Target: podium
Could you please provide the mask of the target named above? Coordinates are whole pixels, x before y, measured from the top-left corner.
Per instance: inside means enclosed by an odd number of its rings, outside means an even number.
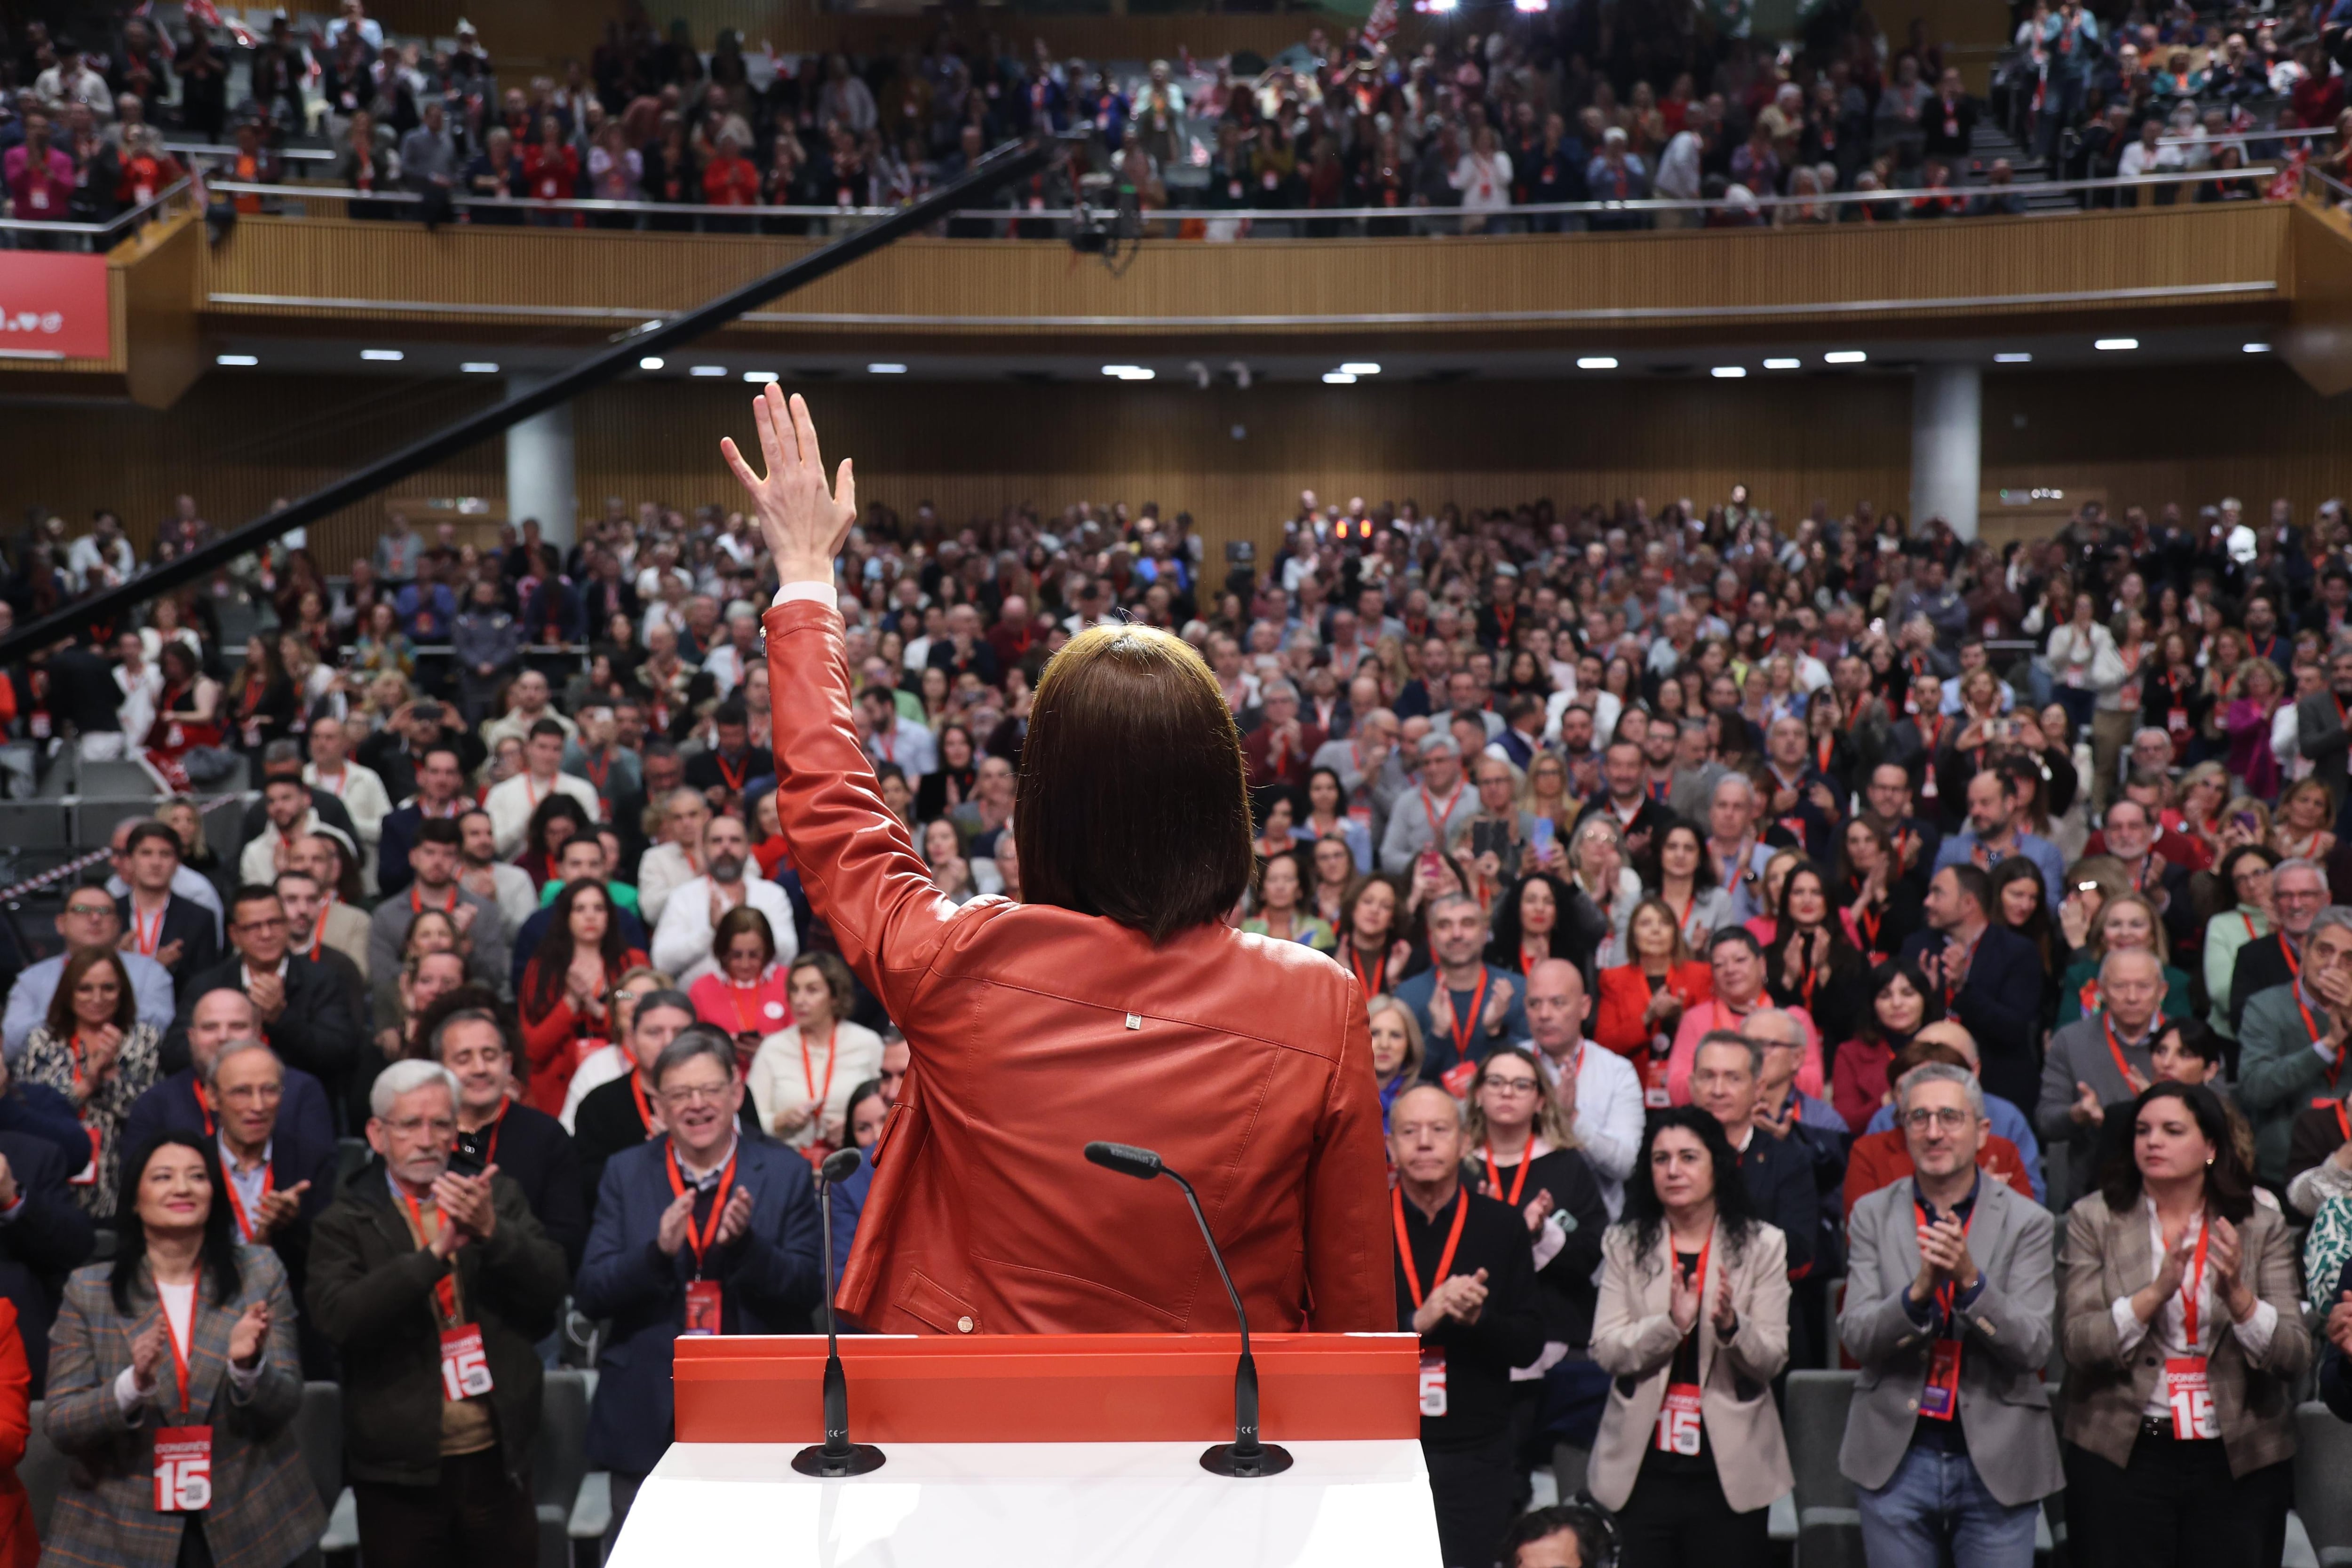
[[[888,1462],[866,1477],[821,1480],[794,1473],[791,1456],[822,1438],[823,1336],[681,1337],[676,1351],[677,1439],[644,1483],[610,1562],[614,1568],[666,1568],[677,1563],[806,1564],[815,1568],[1436,1568],[1442,1560],[1419,1434],[1417,1340],[1412,1334],[1254,1335],[1264,1439],[1289,1448],[1297,1462],[1282,1475],[1241,1480],[1210,1474],[1199,1463],[1205,1447],[1232,1440],[1236,1334],[856,1337],[841,1340],[855,1440],[881,1446]]]

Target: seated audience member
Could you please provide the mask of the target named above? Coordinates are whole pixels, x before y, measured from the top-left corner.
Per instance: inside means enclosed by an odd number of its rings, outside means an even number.
[[[1472,1085],[1464,1133],[1468,1150],[1462,1176],[1479,1195],[1504,1202],[1523,1218],[1532,1247],[1538,1311],[1544,1324],[1545,1351],[1535,1365],[1554,1363],[1589,1343],[1594,1302],[1593,1286],[1607,1213],[1596,1177],[1577,1145],[1569,1116],[1552,1096],[1534,1055],[1519,1047],[1499,1047],[1482,1062]]]
[[[9,1062],[19,1061],[27,1039],[47,1016],[62,973],[72,958],[85,951],[120,951],[123,931],[117,904],[100,881],[89,880],[69,892],[55,924],[66,950],[26,967],[10,989],[0,1033]],[[137,1019],[163,1030],[171,1028],[174,977],[152,957],[122,949],[119,952],[125,970],[130,976]]]
[[[831,954],[803,954],[792,961],[787,977],[793,1023],[761,1042],[750,1066],[748,1087],[761,1131],[795,1148],[831,1147],[843,1143],[849,1090],[879,1071],[884,1046],[878,1034],[845,1018],[854,1001],[854,982],[844,961]]]
[[[2190,1016],[2190,980],[2187,973],[2164,959],[2164,928],[2152,902],[2138,894],[2123,892],[2104,898],[2091,922],[2084,954],[2059,977],[2055,1026],[2062,1028],[2099,1010],[2098,973],[2108,953],[2138,949],[2158,955],[2165,985],[2164,1017],[2181,1019]]]
[[[709,802],[698,790],[675,788],[657,799],[646,813],[646,832],[657,840],[639,858],[636,873],[640,913],[649,925],[657,926],[673,890],[703,875],[702,844],[704,832],[712,814]]]
[[[2329,905],[2314,917],[2303,947],[2301,972],[2294,979],[2253,995],[2241,1021],[2237,1096],[2256,1133],[2257,1178],[2271,1184],[2285,1184],[2293,1130],[2298,1114],[2336,1096],[2347,1031],[2352,1031],[2352,907]]]
[[[600,837],[584,835],[565,841],[558,853],[557,880],[551,880],[543,889],[544,902],[511,936],[509,968],[512,986],[521,988],[524,973],[554,920],[553,904],[566,888],[577,882],[593,883],[604,891],[626,946],[642,951],[650,945],[644,922],[621,900],[626,885],[612,880],[608,874],[611,860]]]
[[[466,965],[475,978],[498,988],[508,986],[508,935],[497,903],[458,884],[462,838],[457,820],[435,818],[417,822],[406,859],[410,875],[399,893],[388,893],[369,917],[369,973],[380,979],[401,972],[406,934],[414,921],[427,911],[446,912],[470,944]]]
[[[282,1116],[289,1070],[256,1038],[226,1040],[213,1051],[203,1072],[204,1102],[217,1124],[217,1150],[239,1245],[271,1247],[287,1265],[290,1281],[301,1285],[311,1226],[331,1198],[337,1155],[332,1137],[320,1137],[317,1125]]]
[[[2053,1221],[2046,1210],[1978,1168],[1978,1150],[1988,1130],[1980,1085],[1967,1068],[1935,1062],[1911,1070],[1899,1081],[1897,1110],[1914,1178],[1868,1194],[1851,1213],[1845,1294],[1838,1325],[1841,1343],[1865,1372],[1848,1415],[1839,1468],[1856,1485],[1866,1560],[1885,1563],[1928,1563],[1953,1556],[1990,1568],[2032,1568],[2041,1500],[2064,1485],[2042,1373],[2051,1349],[2056,1304]]]
[[[1612,1051],[1594,1051],[1581,1034],[1588,1004],[1580,969],[1567,959],[1549,959],[1536,965],[1528,977],[1526,1009],[1530,1034],[1526,1045],[1547,1080],[1546,1093],[1568,1118],[1579,1150],[1590,1166],[1612,1218],[1622,1207],[1622,1186],[1639,1146],[1643,1113],[1642,1091],[1633,1069]]]
[[[320,883],[307,870],[282,872],[272,884],[288,921],[289,950],[301,954],[329,971],[341,989],[347,1004],[355,1019],[365,1018],[373,1009],[366,979],[357,962],[346,952],[325,941],[323,927],[330,906],[322,903]]]
[[[310,793],[298,775],[271,778],[264,784],[263,798],[265,820],[258,832],[249,838],[239,853],[237,871],[241,883],[268,885],[278,873],[292,868],[295,841],[319,826],[322,819],[311,803]]]
[[[169,1132],[127,1163],[124,1221],[113,1260],[76,1270],[51,1333],[44,1429],[71,1463],[44,1533],[45,1560],[61,1563],[290,1563],[313,1549],[328,1521],[294,1425],[303,1399],[295,1301],[279,1260],[268,1249],[237,1244],[219,1169],[206,1145],[183,1133]],[[210,1487],[206,1497],[178,1496],[182,1511],[157,1510],[158,1444],[167,1427],[208,1428]]]
[[[746,1071],[761,1039],[785,1027],[794,1017],[787,996],[787,970],[775,961],[775,941],[763,915],[747,905],[739,905],[719,917],[714,931],[713,948],[719,965],[689,987],[700,1020],[729,1034],[735,1041]]]
[[[452,993],[430,1019],[429,1057],[447,1069],[457,1083],[457,1130],[450,1158],[452,1170],[474,1176],[492,1167],[516,1183],[545,1235],[564,1250],[567,1270],[575,1269],[589,1228],[573,1140],[552,1117],[517,1100],[508,1028],[489,994],[478,988],[469,993]]]
[[[184,1035],[194,999],[219,988],[242,989],[253,1002],[262,1038],[287,1065],[312,1074],[335,1096],[357,1064],[365,1032],[341,983],[325,965],[289,950],[289,923],[274,890],[248,884],[236,890],[230,902],[229,938],[233,955],[214,969],[196,975],[184,987],[189,1000],[163,1049],[164,1070],[176,1071],[189,1061]]]
[[[1984,870],[2010,856],[2020,855],[2032,862],[2042,873],[2046,896],[2053,906],[2061,899],[2065,860],[2055,846],[2027,830],[2023,795],[2018,779],[2005,768],[1989,768],[1976,772],[1966,786],[1967,827],[1941,841],[1935,862],[1936,872],[1958,865]]]
[[[667,1135],[613,1155],[604,1166],[589,1245],[574,1289],[579,1310],[592,1317],[612,1319],[586,1437],[589,1462],[612,1471],[613,1513],[610,1540],[616,1539],[642,1481],[671,1441],[675,1413],[671,1375],[675,1340],[683,1333],[772,1333],[804,1331],[823,1294],[817,1212],[810,1167],[796,1153],[743,1136],[737,1120],[744,1092],[731,1041],[708,1026],[689,1025],[658,1053],[650,1078]],[[639,1019],[660,1004],[658,996],[639,1006]]]
[[[1987,1050],[1982,1077],[1988,1092],[2022,1105],[2034,1098],[2033,1042],[2039,1028],[2044,976],[2039,953],[2030,940],[1992,918],[1996,905],[1986,873],[1971,863],[1939,867],[1930,881],[1923,906],[1928,927],[1905,944],[1901,958],[1917,967],[1940,1004],[1944,1016],[1959,1021]]]
[[[628,1019],[625,1044],[633,1065],[631,1071],[583,1097],[574,1123],[575,1149],[581,1164],[584,1203],[592,1211],[604,1166],[610,1157],[660,1135],[664,1131],[652,1082],[652,1069],[661,1051],[677,1033],[696,1021],[693,1005],[682,991],[657,988],[637,995]]]
[[[164,1129],[187,1132],[209,1142],[219,1136],[220,1115],[208,1084],[211,1067],[227,1042],[260,1039],[259,1018],[249,997],[241,989],[223,986],[194,997],[184,1040],[191,1064],[161,1080],[133,1104],[124,1126],[125,1150],[142,1148]],[[333,1117],[323,1088],[313,1075],[282,1064],[282,1074],[271,1127],[305,1150],[323,1145],[331,1152],[335,1136]]]
[[[635,1068],[629,1046],[635,1007],[654,991],[674,988],[668,977],[646,966],[640,966],[625,971],[614,984],[607,1007],[612,1037],[607,1045],[591,1053],[578,1065],[567,1088],[564,1107],[558,1119],[568,1133],[573,1132],[579,1107],[589,1092],[607,1083],[628,1076]]]
[[[1697,1045],[1710,1032],[1736,1032],[1751,1011],[1772,1005],[1766,990],[1766,959],[1756,936],[1740,926],[1717,932],[1709,943],[1710,998],[1684,1009],[1667,1066],[1667,1089],[1672,1103],[1689,1103],[1693,1098],[1691,1084]],[[1824,1092],[1826,1080],[1818,1035],[1810,1018],[1801,1009],[1786,1009],[1802,1029],[1807,1045],[1795,1083],[1801,1092],[1817,1098]]]
[[[1663,898],[1647,898],[1634,907],[1628,923],[1629,963],[1602,970],[1599,977],[1600,996],[1592,1039],[1635,1066],[1643,1089],[1645,1106],[1659,1110],[1669,1104],[1667,1080],[1672,1043],[1685,1009],[1712,998],[1712,966],[1693,956],[1672,908]]]
[[[2028,1114],[2022,1108],[1990,1092],[1984,1097],[1990,1137],[1989,1147],[2011,1153],[2030,1181],[2030,1193],[2039,1202],[2047,1202],[2041,1146]],[[1981,1081],[1981,1067],[1977,1042],[1964,1027],[1948,1019],[1926,1025],[1913,1037],[1942,1043],[1958,1052],[1965,1066]],[[1896,1110],[1891,1100],[1873,1113],[1863,1131],[1866,1136],[1899,1130]],[[1989,1164],[1984,1167],[2007,1180],[2014,1177],[2017,1168],[2012,1163]],[[1899,1076],[1903,1059],[1900,1052],[1889,1068],[1890,1080]]]
[[[2049,1041],[2035,1112],[2036,1128],[2052,1154],[2052,1180],[2061,1203],[2067,1205],[2097,1187],[2099,1130],[2108,1106],[2128,1103],[2153,1080],[2150,1053],[2164,1021],[2160,1010],[2166,989],[2159,957],[2145,950],[2122,950],[2109,956],[2099,974],[2102,1010],[2054,1032]],[[2352,951],[2352,926],[2340,935]]]
[[[509,860],[525,848],[525,831],[542,801],[559,793],[577,802],[592,822],[597,820],[602,803],[594,787],[585,779],[562,771],[562,765],[567,737],[565,725],[554,715],[530,723],[524,743],[524,769],[490,789],[483,803],[490,819],[498,856]]]
[[[221,940],[225,914],[221,894],[207,873],[219,865],[203,837],[203,816],[184,796],[162,804],[156,816],[181,834],[180,863],[170,880],[170,893],[208,911],[213,917],[215,946]],[[128,841],[142,819],[132,817],[118,821],[110,838],[111,870],[103,885],[110,898],[121,899],[131,891]],[[206,871],[198,869],[199,853],[205,857]]]
[[[2059,1270],[2065,1282],[2061,1333],[2067,1366],[2063,1437],[2070,1542],[2079,1533],[2099,1568],[2160,1562],[2255,1563],[2277,1558],[2288,1508],[2297,1393],[2312,1362],[2312,1342],[2300,1308],[2293,1246],[2282,1216],[2252,1201],[2252,1176],[2236,1153],[2220,1101],[2204,1086],[2157,1082],[2114,1113],[2133,1119],[2132,1159],[2109,1167],[2097,1188],[2071,1208]]]
[[[2291,984],[2301,975],[2304,948],[2318,913],[2331,903],[2326,870],[2319,863],[2305,858],[2281,861],[2272,874],[2273,901],[2277,928],[2269,935],[2249,942],[2240,948],[2229,988],[2229,1015],[2234,1031],[2242,1039],[2244,1015],[2253,997],[2268,989]]]
[[[497,906],[506,931],[519,933],[539,906],[540,885],[526,870],[499,856],[494,831],[488,814],[476,807],[466,810],[457,819],[460,833],[459,884]]]
[[[1396,1097],[1406,1088],[1420,1081],[1424,1051],[1418,1023],[1410,1009],[1391,996],[1375,995],[1366,1000],[1371,1064],[1381,1098],[1384,1124]]]
[[[704,975],[719,970],[712,951],[718,923],[732,908],[750,907],[767,916],[779,961],[788,962],[800,950],[790,899],[780,886],[751,873],[749,839],[742,820],[729,815],[710,818],[702,836],[705,873],[677,886],[666,904],[652,939],[653,964],[689,988]]]
[[[712,715],[713,734],[710,746],[686,759],[687,786],[701,790],[715,810],[741,811],[743,789],[749,781],[775,775],[773,756],[764,747],[751,745],[749,737],[749,713],[742,700],[732,698],[722,702]]]
[[[1868,1131],[1850,1146],[1842,1205],[1848,1215],[1863,1197],[1912,1176],[1908,1147],[1891,1107],[1884,1108]],[[1974,1042],[1958,1024],[1946,1020],[1927,1026],[1895,1059],[1889,1072],[1895,1081],[1913,1069],[1932,1062],[1961,1067],[1974,1073],[1978,1071]],[[1987,1132],[1976,1150],[1979,1168],[2036,1201],[2039,1172],[2021,1155],[2019,1145],[1995,1130]],[[2000,1101],[1986,1095],[1989,1121],[1998,1124]],[[2011,1106],[2010,1115],[2022,1115]]]
[[[12,1304],[30,1369],[32,1396],[39,1398],[45,1381],[51,1321],[69,1273],[89,1258],[95,1243],[92,1219],[74,1199],[68,1179],[82,1171],[89,1157],[89,1141],[79,1123],[68,1120],[77,1145],[70,1153],[53,1138],[20,1129],[0,1127],[0,1299]]]
[[[1616,1560],[1616,1528],[1613,1521],[1591,1505],[1572,1502],[1539,1508],[1521,1516],[1505,1535],[1499,1548],[1500,1568],[1601,1568]]]
[[[304,784],[334,796],[348,810],[355,834],[354,852],[362,863],[372,869],[378,860],[384,821],[393,804],[381,776],[348,756],[351,738],[343,721],[329,714],[311,719],[307,738],[310,761],[301,769]]]
[[[1894,1057],[1932,1016],[1927,986],[1916,967],[1896,960],[1878,965],[1867,977],[1866,1002],[1857,1016],[1858,1034],[1836,1049],[1832,1073],[1831,1103],[1849,1127],[1861,1127],[1893,1102],[1887,1071]]]
[[[355,843],[359,835],[346,804],[330,790],[303,784],[304,760],[300,743],[282,738],[263,745],[257,784],[263,793],[248,805],[238,825],[239,865],[244,852],[272,837],[274,821],[268,809],[268,785],[281,779],[296,783],[307,803],[299,810],[287,807],[293,821],[307,828],[306,817],[341,831]],[[175,884],[175,890],[204,903],[204,895],[184,883]],[[262,864],[260,881],[268,881],[280,866]]]
[[[129,868],[129,890],[116,900],[117,918],[131,938],[123,951],[153,960],[166,969],[187,974],[200,973],[216,964],[219,954],[219,924],[214,912],[173,891],[173,883],[182,865],[182,846],[177,833],[159,821],[133,824],[122,851]]]
[[[116,1211],[124,1126],[134,1103],[160,1079],[158,1030],[138,1019],[121,954],[100,948],[77,954],[68,963],[45,1021],[29,1035],[16,1071],[27,1082],[43,1084],[68,1097],[88,1137],[87,1156],[71,1176],[74,1198],[94,1220],[110,1222]]]
[[[1495,1045],[1526,1036],[1526,1019],[1520,994],[1520,977],[1483,962],[1488,934],[1485,912],[1475,899],[1458,893],[1438,895],[1426,908],[1432,967],[1395,985],[1392,994],[1413,1012],[1426,1045],[1423,1077],[1438,1083],[1458,1073],[1459,1084],[1465,1084],[1477,1061]]]
[[[415,766],[416,793],[383,819],[378,854],[377,887],[387,901],[404,891],[412,875],[412,852],[424,821],[455,820],[471,804],[465,795],[465,764],[456,747],[435,743],[427,747]]]
[[[1653,1115],[1627,1195],[1625,1218],[1606,1235],[1591,1357],[1612,1378],[1587,1479],[1593,1498],[1616,1512],[1627,1565],[1696,1563],[1760,1568],[1769,1562],[1769,1506],[1794,1482],[1770,1384],[1788,1364],[1789,1261],[1783,1234],[1757,1213],[1720,1124],[1706,1111],[1686,1105]],[[1730,1051],[1712,1045],[1704,1053],[1709,1063]]]
[[[1398,1175],[1392,1203],[1397,1242],[1396,1281],[1398,1329],[1419,1334],[1424,1365],[1443,1364],[1443,1385],[1423,1394],[1421,1437],[1445,1563],[1489,1563],[1515,1506],[1519,1473],[1511,1420],[1513,1368],[1533,1364],[1544,1351],[1545,1336],[1528,1223],[1509,1204],[1473,1194],[1462,1182],[1463,1166],[1470,1152],[1458,1106],[1435,1084],[1404,1090],[1391,1108],[1390,1149]]]
[[[344,1463],[357,1502],[361,1549],[372,1561],[512,1563],[535,1559],[539,1523],[526,1477],[541,1415],[542,1368],[534,1344],[555,1328],[566,1284],[562,1251],[539,1227],[517,1183],[494,1170],[468,1176],[452,1169],[460,1091],[449,1071],[433,1061],[405,1061],[390,1065],[373,1084],[367,1139],[375,1155],[348,1184],[315,1227],[307,1310],[342,1356]],[[478,1345],[487,1380],[450,1388],[442,1373],[445,1336],[454,1330]]]
[[[587,881],[568,885],[553,905],[549,934],[538,946],[518,988],[518,1003],[530,1068],[527,1103],[551,1115],[562,1108],[572,1073],[581,1061],[610,1041],[607,1000],[613,981],[632,967],[645,963],[646,954],[627,945],[602,883]]]
[[[297,945],[307,948],[321,945],[341,952],[352,962],[363,981],[372,979],[369,915],[359,905],[363,899],[360,865],[352,845],[338,832],[326,828],[298,840],[294,858],[298,868],[310,875],[320,890],[321,908],[319,923]]]

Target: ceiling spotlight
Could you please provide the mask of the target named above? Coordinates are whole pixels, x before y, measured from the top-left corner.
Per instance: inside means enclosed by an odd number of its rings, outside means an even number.
[[[1577,369],[1590,371],[1605,371],[1617,369],[1620,363],[1616,358],[1606,356],[1580,357],[1576,361]]]
[[[2242,351],[2250,354],[2266,353],[2270,351],[2272,346],[2266,342],[2247,342],[2242,345]]]
[[[460,368],[462,373],[483,374],[494,374],[499,372],[500,367],[498,363],[488,361],[467,361],[461,363]]]
[[[388,362],[399,362],[404,359],[404,351],[396,350],[369,349],[361,350],[361,358],[367,361]]]
[[[690,368],[689,375],[698,378],[723,377],[728,373],[723,366],[714,365],[697,365]]]
[[[898,375],[907,373],[908,367],[904,363],[884,362],[868,363],[866,368],[869,373],[878,375]]]
[[[778,373],[772,371],[758,371],[743,372],[742,379],[745,382],[762,385],[775,383],[779,379]]]
[[[216,355],[216,364],[225,367],[253,367],[258,364],[257,356],[248,354],[223,353]]]
[[[1801,368],[1801,361],[1794,358],[1768,358],[1762,361],[1764,369],[1769,371],[1794,371]]]
[[[1711,375],[1717,379],[1742,379],[1748,374],[1745,367],[1735,366],[1716,366],[1711,371]]]
[[[1354,373],[1342,370],[1324,373],[1321,379],[1325,384],[1340,385],[1355,384],[1359,378]]]
[[[1858,350],[1839,350],[1824,353],[1823,358],[1825,363],[1835,365],[1856,364],[1865,362],[1867,356],[1865,352]]]
[[[1996,353],[1994,357],[1995,363],[2012,364],[2032,362],[2033,356],[2029,352],[2014,351]]]
[[[1381,366],[1375,362],[1365,362],[1359,361],[1343,363],[1338,368],[1340,371],[1350,375],[1362,376],[1379,375],[1381,371]]]
[[[1104,375],[1129,382],[1147,382],[1155,379],[1155,372],[1149,368],[1129,364],[1110,364],[1100,367]]]
[[[2137,350],[2140,345],[2137,338],[2107,338],[2095,340],[2094,349],[2104,351],[2122,351]]]
[[[646,356],[639,360],[639,370],[648,371],[657,371],[664,369],[666,361],[660,356]]]

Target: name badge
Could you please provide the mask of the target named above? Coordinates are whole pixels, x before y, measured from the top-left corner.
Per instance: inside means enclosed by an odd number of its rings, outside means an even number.
[[[1654,1443],[1657,1451],[1695,1458],[1701,1453],[1703,1442],[1702,1390],[1696,1384],[1672,1384],[1668,1388],[1656,1422]]]
[[[210,1426],[158,1427],[153,1439],[152,1504],[156,1512],[202,1512],[208,1509],[213,1495],[210,1477],[212,1441]]]
[[[493,1391],[493,1378],[488,1364],[481,1332],[478,1324],[465,1323],[440,1331],[440,1367],[446,1400],[454,1401],[488,1395]]]
[[[1939,1339],[1932,1344],[1928,1374],[1919,1399],[1918,1413],[1921,1416],[1946,1421],[1951,1420],[1957,1416],[1958,1378],[1961,1353],[1961,1342],[1952,1339]]]
[[[688,1283],[682,1333],[688,1335],[711,1336],[721,1333],[722,1297],[720,1285],[717,1281],[697,1280]]]
[[[2214,1439],[2221,1436],[2210,1393],[2207,1359],[2201,1356],[2168,1359],[2165,1364],[2166,1393],[2173,1421],[2175,1438],[2182,1440]]]
[[[1419,1407],[1423,1416],[1442,1417],[1448,1414],[1445,1355],[1442,1350],[1424,1349],[1421,1352],[1419,1363]]]

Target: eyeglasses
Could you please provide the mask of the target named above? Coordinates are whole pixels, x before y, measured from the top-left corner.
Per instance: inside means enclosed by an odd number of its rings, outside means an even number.
[[[719,1103],[731,1087],[731,1082],[714,1085],[683,1085],[660,1091],[660,1097],[666,1104],[682,1106],[697,1103]]]
[[[278,1103],[283,1096],[282,1085],[276,1083],[239,1085],[220,1092],[220,1098],[226,1103],[236,1104],[258,1104]]]
[[[1533,1094],[1538,1090],[1537,1081],[1533,1079],[1496,1079],[1490,1077],[1485,1081],[1484,1088],[1508,1094]]]
[[[1926,1131],[1931,1126],[1948,1132],[1958,1132],[1973,1119],[1971,1112],[1955,1108],[1922,1108],[1905,1113],[1904,1124],[1912,1131]]]
[[[241,931],[261,932],[288,926],[289,923],[286,917],[279,916],[237,922],[235,928]]]
[[[111,903],[100,905],[89,904],[68,906],[66,914],[88,919],[95,919],[113,916],[117,912]]]

